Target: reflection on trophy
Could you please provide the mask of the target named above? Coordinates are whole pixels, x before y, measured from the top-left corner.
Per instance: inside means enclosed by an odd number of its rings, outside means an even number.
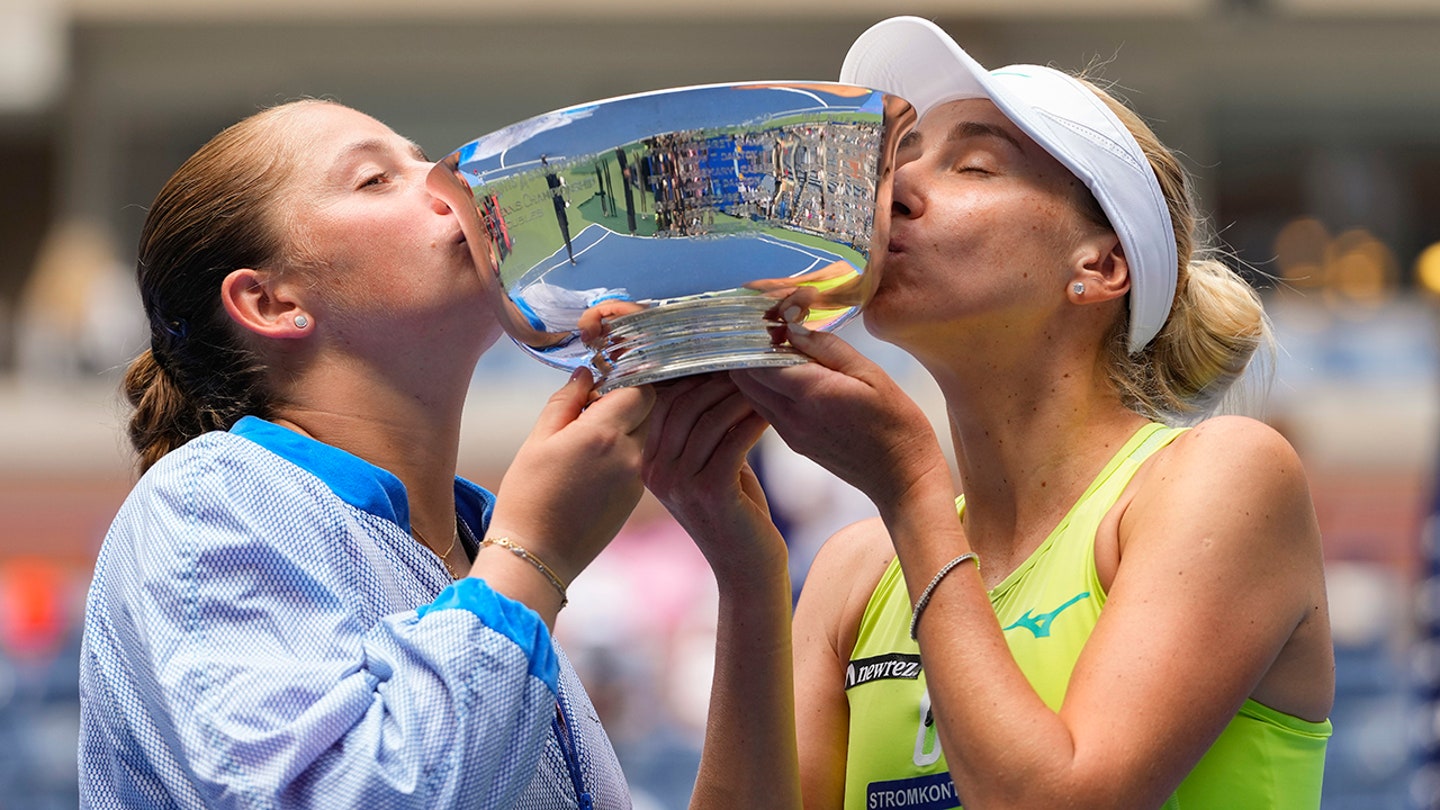
[[[566,369],[590,365],[603,391],[706,371],[807,362],[804,356],[786,344],[778,313],[797,306],[808,329],[835,329],[855,315],[874,292],[886,243],[895,145],[915,119],[908,102],[866,88],[842,84],[769,82],[688,87],[583,104],[530,119],[472,141],[440,161],[430,175],[430,186],[455,209],[506,331],[517,344],[545,363]]]

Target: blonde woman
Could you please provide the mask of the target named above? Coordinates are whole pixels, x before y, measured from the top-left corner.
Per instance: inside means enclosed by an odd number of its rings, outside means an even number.
[[[1319,798],[1334,682],[1320,539],[1304,474],[1293,450],[1274,430],[1251,418],[1206,415],[1269,338],[1259,299],[1241,278],[1205,253],[1185,173],[1139,118],[1096,86],[1048,68],[1018,65],[987,72],[932,22],[897,17],[874,26],[853,43],[840,78],[907,97],[921,116],[899,147],[887,252],[876,256],[880,285],[864,316],[869,331],[916,356],[944,393],[960,483],[959,497],[937,438],[920,409],[879,370],[833,334],[791,330],[790,339],[818,362],[794,368],[732,372],[733,383],[785,440],[867,494],[881,515],[832,537],[811,568],[794,617],[794,698],[799,780],[810,808],[1315,808]],[[668,496],[701,532],[728,514],[730,535],[774,539],[767,521],[722,505],[715,485],[710,498]],[[653,447],[676,411],[691,409],[743,426],[739,405],[715,392],[707,402],[657,404]]]

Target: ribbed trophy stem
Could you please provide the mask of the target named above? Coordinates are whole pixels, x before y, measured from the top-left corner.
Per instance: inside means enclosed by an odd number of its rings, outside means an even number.
[[[692,374],[746,367],[776,367],[807,363],[807,357],[786,344],[776,344],[771,332],[781,324],[767,316],[777,301],[759,294],[720,294],[661,303],[608,321],[604,344],[597,350],[593,363],[602,375],[598,388],[602,394],[620,387],[641,385]]]

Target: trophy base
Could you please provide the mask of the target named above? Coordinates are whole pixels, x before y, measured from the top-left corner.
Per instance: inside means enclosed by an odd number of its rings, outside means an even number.
[[[776,344],[771,332],[781,324],[765,317],[775,306],[776,300],[755,294],[723,294],[662,303],[609,320],[603,344],[592,359],[601,376],[597,388],[601,395],[617,388],[648,384],[695,374],[741,368],[793,366],[809,362],[809,357],[785,344]]]

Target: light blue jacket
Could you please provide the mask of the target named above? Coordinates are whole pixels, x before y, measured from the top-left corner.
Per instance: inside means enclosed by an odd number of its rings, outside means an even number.
[[[81,670],[82,721],[79,748],[82,806],[100,808],[401,808],[417,807],[572,808],[582,792],[599,808],[631,806],[615,754],[573,669],[534,612],[471,578],[452,583],[440,560],[410,537],[407,495],[397,477],[352,455],[251,416],[227,432],[208,433],[167,455],[140,479],[105,537],[87,602]],[[488,525],[494,496],[466,480],[456,479],[456,501],[470,553]],[[566,723],[557,722],[557,705],[565,708]]]

